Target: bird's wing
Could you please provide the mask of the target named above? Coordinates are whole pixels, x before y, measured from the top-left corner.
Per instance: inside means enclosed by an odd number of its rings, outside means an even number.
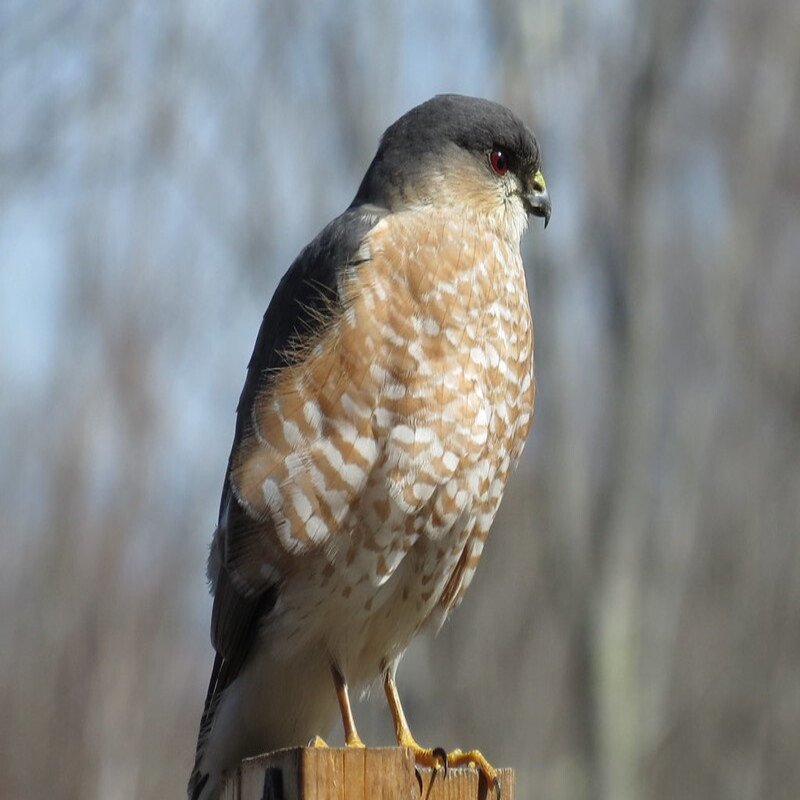
[[[219,520],[209,559],[209,577],[214,595],[211,630],[212,642],[218,654],[206,705],[235,678],[250,648],[258,621],[273,605],[286,556],[276,534],[282,515],[272,513],[267,507],[254,508],[237,489],[232,475],[244,452],[250,452],[255,443],[261,443],[269,433],[259,429],[259,410],[269,405],[275,381],[281,373],[299,362],[341,311],[343,275],[359,266],[361,242],[382,215],[381,209],[361,207],[349,210],[332,222],[300,254],[281,281],[264,316],[238,405],[235,434],[221,499]]]

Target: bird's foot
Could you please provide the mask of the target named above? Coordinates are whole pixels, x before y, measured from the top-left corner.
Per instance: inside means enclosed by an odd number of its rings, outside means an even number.
[[[324,749],[329,747],[326,741],[318,735],[316,735],[308,741],[307,747],[312,748]],[[353,734],[345,743],[346,747],[365,748],[366,746],[357,734]]]
[[[348,747],[359,748],[364,749],[366,746],[355,731],[353,731],[352,734],[346,737],[345,746]]]
[[[448,754],[442,747],[430,748],[426,748],[419,745],[413,738],[409,738],[399,741],[398,745],[401,747],[412,749],[416,765],[437,770],[442,769],[446,776],[449,765]]]
[[[500,800],[501,790],[498,772],[487,760],[479,750],[472,750],[463,753],[459,748],[448,753],[442,747],[426,748],[421,746],[411,737],[399,742],[400,746],[409,748],[413,751],[415,762],[418,766],[430,768],[436,770],[442,769],[445,776],[450,768],[466,766],[478,769],[486,781],[488,786],[494,787],[496,799]]]
[[[502,797],[498,772],[477,749],[466,752],[457,749],[448,754],[443,748],[424,748],[418,744],[411,733],[401,705],[392,669],[387,669],[384,675],[384,687],[395,728],[396,738],[399,746],[409,748],[413,751],[416,765],[436,769],[442,768],[446,777],[449,767],[472,766],[477,767],[489,787],[494,787],[497,800]]]
[[[494,788],[496,797],[500,800],[501,794],[501,789],[498,771],[492,766],[481,752],[474,749],[466,752],[456,749],[447,754],[447,762],[449,767],[467,766],[478,769],[485,779],[488,785]]]

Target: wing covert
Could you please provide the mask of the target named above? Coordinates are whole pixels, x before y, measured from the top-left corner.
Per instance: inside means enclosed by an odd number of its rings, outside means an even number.
[[[211,631],[212,643],[223,660],[224,669],[218,671],[224,685],[216,685],[210,695],[216,695],[235,678],[248,652],[259,621],[272,607],[286,554],[276,544],[276,528],[282,524],[281,515],[273,516],[268,506],[254,507],[245,501],[233,485],[232,474],[241,458],[241,450],[256,440],[262,444],[271,431],[257,430],[256,408],[268,405],[276,377],[284,370],[299,362],[341,312],[343,277],[348,270],[356,268],[362,259],[361,246],[364,238],[385,212],[373,207],[351,208],[332,222],[300,253],[280,282],[264,315],[248,367],[245,383],[239,399],[234,439],[222,494],[218,526],[211,549],[208,569],[214,600]]]

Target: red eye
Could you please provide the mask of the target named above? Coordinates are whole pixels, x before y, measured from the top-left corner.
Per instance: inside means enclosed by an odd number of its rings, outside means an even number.
[[[494,148],[490,154],[490,163],[493,170],[497,175],[502,176],[506,174],[509,167],[508,158],[505,152],[499,148]]]

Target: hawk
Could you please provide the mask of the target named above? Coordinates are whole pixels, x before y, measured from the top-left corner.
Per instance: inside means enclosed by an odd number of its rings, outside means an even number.
[[[420,765],[476,763],[491,782],[497,773],[478,751],[450,753],[418,746],[409,729],[394,682],[398,661],[418,631],[439,627],[461,599],[472,578],[507,481],[520,456],[532,418],[534,395],[532,322],[519,246],[530,214],[549,221],[550,206],[535,136],[510,110],[486,100],[442,94],[412,109],[388,128],[350,206],[306,246],[283,277],[263,318],[238,406],[236,428],[207,568],[213,595],[211,640],[216,652],[188,790],[190,800],[218,798],[225,771],[258,752],[305,744],[328,729],[339,707],[347,746],[362,746],[350,708],[348,689],[382,678],[399,745],[412,748]]]

